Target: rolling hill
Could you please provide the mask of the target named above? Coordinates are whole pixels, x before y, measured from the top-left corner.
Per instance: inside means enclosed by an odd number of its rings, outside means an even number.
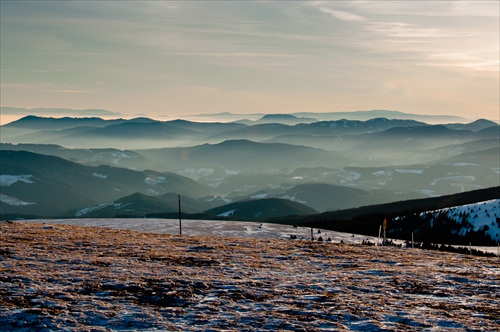
[[[135,193],[125,197],[120,198],[112,202],[106,202],[99,204],[86,207],[67,214],[75,217],[94,218],[142,217],[154,214],[169,214],[174,215],[178,214],[179,208],[178,193],[165,193],[167,194],[153,196],[140,193]],[[181,210],[183,214],[198,214],[210,208],[225,204],[222,200],[211,197],[207,197],[195,199],[185,195],[181,196]]]
[[[290,169],[307,166],[341,164],[341,157],[333,153],[318,149],[308,147],[285,144],[267,144],[244,140],[231,140],[216,144],[205,144],[191,147],[139,150],[134,150],[149,159],[155,161],[159,164],[168,165],[169,169],[176,171],[195,168],[218,168],[227,170],[246,171],[251,171],[271,169]]]
[[[124,205],[136,200],[142,202],[144,209],[135,209],[140,215],[156,210],[145,206],[164,206],[147,198],[176,192],[196,200],[205,196],[219,196],[220,205],[241,200],[281,198],[305,204],[319,212],[401,200],[439,196],[500,185],[500,127],[492,121],[482,120],[461,124],[431,125],[404,117],[392,119],[397,113],[377,112],[362,113],[379,116],[368,120],[337,119],[318,117],[321,121],[306,123],[298,116],[269,115],[252,123],[205,123],[182,120],[160,121],[145,118],[106,120],[95,118],[43,118],[30,116],[1,127],[2,175],[2,211],[41,212],[40,206],[48,206],[52,214],[66,206],[72,212],[99,205],[101,212],[119,213],[111,210],[111,204]],[[7,156],[7,150],[64,158],[69,164],[40,157],[14,161],[13,155]],[[302,122],[297,124],[284,124],[279,121]],[[192,212],[204,212],[202,206]],[[149,197],[130,196],[138,193]]]
[[[216,217],[226,218],[232,220],[250,220],[257,221],[272,218],[289,216],[290,215],[308,215],[318,212],[313,209],[302,204],[285,199],[271,198],[273,199],[259,199],[244,201],[239,201],[205,211],[204,214]]]
[[[316,210],[321,212],[362,206],[370,204],[394,201],[398,196],[390,192],[376,191],[368,191],[356,188],[344,186],[322,183],[306,183],[288,187],[282,186],[271,189],[263,189],[247,197],[252,199],[261,198],[278,198],[287,199],[304,204]]]
[[[384,219],[388,220],[387,227],[387,236],[394,238],[411,240],[411,233],[414,233],[415,241],[424,242],[468,245],[470,241],[477,245],[494,245],[500,241],[500,234],[496,231],[500,225],[500,186],[437,197],[394,202],[349,209],[327,212],[311,216],[299,217],[278,218],[271,220],[275,222],[302,225],[344,232],[363,234],[373,236],[378,236]]]
[[[0,206],[2,215],[31,215],[48,216],[61,215],[70,210],[113,201],[127,195],[138,192],[153,195],[175,192],[181,194],[188,194],[195,197],[202,197],[211,194],[210,188],[199,184],[192,180],[173,173],[150,171],[136,171],[107,166],[91,167],[68,161],[58,157],[42,155],[24,151],[0,150],[0,173],[1,195]]]

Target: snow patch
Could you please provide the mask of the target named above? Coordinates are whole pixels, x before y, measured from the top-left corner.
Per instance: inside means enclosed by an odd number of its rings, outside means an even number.
[[[480,166],[480,165],[472,163],[471,163],[459,162],[461,163],[456,163],[452,165],[454,166]]]
[[[228,217],[233,215],[236,210],[237,209],[232,209],[234,210],[230,210],[220,214],[217,215],[220,217]]]
[[[417,191],[422,194],[427,196],[432,197],[436,196],[435,191],[426,189],[421,189]]]
[[[342,179],[341,183],[348,182],[352,182],[357,180],[362,177],[361,173],[350,171],[343,171],[336,175]]]
[[[307,204],[307,201],[298,200],[295,196],[285,195],[278,198],[286,199],[296,202],[304,204]]]
[[[160,183],[166,183],[167,181],[165,176],[159,176],[155,177],[148,177],[145,179],[145,183],[151,185],[156,185]]]
[[[453,182],[457,182],[461,183],[466,182],[475,182],[475,176],[449,176],[451,177],[446,177],[438,178],[431,182],[430,186],[434,186],[439,182],[444,181]]]
[[[388,170],[381,170],[377,171],[373,173],[372,174],[372,175],[377,176],[391,176],[393,174],[392,171]]]
[[[80,210],[75,213],[76,218],[77,217],[80,217],[90,213],[97,210],[113,205],[115,203],[101,203],[103,204],[94,205]]]
[[[130,158],[128,159],[132,158],[131,156],[123,152],[116,152],[112,153],[112,155],[114,157],[113,161],[113,164],[119,164],[120,159],[125,159]]]
[[[395,171],[402,174],[423,174],[425,170],[421,169],[396,169]]]
[[[113,206],[114,209],[117,210],[121,209],[131,204],[132,203],[125,203],[127,204],[121,203],[114,203]]]
[[[27,202],[20,200],[17,198],[2,194],[0,194],[0,201],[6,204],[13,206],[24,206],[36,204],[37,203],[31,202]]]
[[[299,181],[305,179],[301,176],[296,176],[290,179],[293,181]]]
[[[33,178],[33,175],[0,175],[0,186],[9,186],[17,182],[23,182],[29,184],[33,184],[34,182],[30,179]]]

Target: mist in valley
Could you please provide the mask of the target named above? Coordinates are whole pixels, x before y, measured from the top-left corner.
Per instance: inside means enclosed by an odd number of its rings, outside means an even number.
[[[311,122],[313,115],[300,117],[286,115],[264,116],[246,123],[217,121],[199,122],[182,120],[162,121],[144,118],[106,120],[99,118],[50,118],[29,116],[2,126],[2,176],[29,176],[31,183],[20,181],[2,184],[2,213],[16,214],[28,211],[43,215],[73,215],[78,211],[85,211],[91,206],[114,206],[116,214],[137,214],[119,201],[137,193],[151,197],[178,193],[203,202],[189,212],[201,213],[218,205],[258,199],[285,199],[321,212],[412,199],[439,196],[491,187],[499,186],[499,125],[493,121],[481,120],[462,123],[431,124],[409,119],[326,120]],[[52,207],[45,209],[36,193],[43,192],[44,185],[58,192],[68,190],[74,197],[71,205],[47,203]],[[174,212],[175,201],[164,205],[170,207],[163,211],[159,203],[155,212]],[[50,160],[51,172],[42,166],[49,155],[63,159]],[[7,151],[29,152],[35,155],[8,155]],[[25,188],[41,188],[27,193]]]

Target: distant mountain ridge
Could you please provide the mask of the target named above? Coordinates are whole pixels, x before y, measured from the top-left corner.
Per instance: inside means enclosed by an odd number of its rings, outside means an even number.
[[[320,121],[325,121],[338,120],[348,118],[348,119],[365,121],[374,118],[384,117],[391,119],[411,119],[431,123],[458,123],[467,122],[471,120],[462,117],[451,115],[430,115],[414,114],[390,110],[366,110],[362,111],[336,112],[300,112],[288,113],[296,117],[314,118]],[[220,113],[204,113],[191,116],[192,118],[199,119],[203,119],[210,118],[215,120],[228,121],[235,121],[241,119],[258,119],[266,115],[262,113],[240,114],[225,112]]]
[[[15,115],[26,115],[49,116],[81,116],[79,117],[88,116],[121,116],[121,113],[100,109],[85,109],[81,110],[64,108],[31,108],[9,107],[5,107],[1,106],[0,109],[0,113],[4,114]]]
[[[404,119],[372,118],[364,121],[343,119],[292,124],[294,125],[273,122],[248,124],[236,123],[199,123],[185,120],[159,121],[145,118],[105,120],[98,118],[44,118],[33,116],[28,116],[2,126],[2,143],[38,143],[63,145],[67,147],[121,148],[133,149],[145,148],[191,146],[207,143],[217,144],[227,140],[245,139],[260,142],[274,143],[283,142],[299,145],[307,145],[318,148],[328,148],[328,144],[333,139],[342,146],[371,139],[369,136],[358,136],[388,132],[386,137],[395,137],[396,133],[411,135],[417,140],[427,135],[436,135],[440,132],[444,138],[446,129],[450,130],[448,138],[456,134],[457,139],[468,139],[467,132],[472,139],[484,129],[499,127],[493,122],[484,120],[462,125],[456,124],[435,126],[414,120]],[[481,135],[494,135],[494,133],[483,131]],[[279,115],[270,119],[282,119]]]
[[[29,116],[1,127],[1,151],[23,151],[63,158],[76,164],[53,163],[39,155],[40,165],[48,163],[58,170],[59,175],[37,168],[33,164],[20,162],[8,165],[2,159],[2,211],[36,211],[42,201],[54,211],[60,211],[71,195],[78,204],[71,204],[67,207],[73,214],[81,210],[110,215],[123,212],[144,215],[170,204],[159,196],[176,192],[194,200],[192,213],[202,213],[213,206],[205,203],[217,201],[220,206],[238,201],[246,201],[284,199],[313,208],[319,212],[394,201],[436,196],[500,185],[500,126],[492,121],[480,120],[469,123],[453,123],[430,124],[412,119],[389,118],[399,113],[377,111],[361,113],[375,117],[365,120],[348,118],[305,121],[311,119],[288,114],[268,114],[260,118],[267,123],[260,123],[258,118],[249,123],[221,122],[197,122],[184,120],[160,121],[144,118],[106,120],[98,118],[42,118]],[[56,200],[50,201],[40,196],[44,185]],[[88,166],[96,167],[90,174]],[[206,202],[198,200],[208,196]]]
[[[121,123],[128,121],[123,119],[107,120],[97,117],[64,117],[60,118],[42,117],[30,115],[10,123],[3,125],[4,128],[21,128],[35,130],[58,130],[76,127],[102,127],[114,124]]]

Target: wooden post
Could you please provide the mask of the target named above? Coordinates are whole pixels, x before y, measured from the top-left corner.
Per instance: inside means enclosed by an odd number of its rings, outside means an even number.
[[[180,195],[178,195],[178,208],[179,224],[179,235],[182,235],[182,229],[181,212],[181,204]]]
[[[414,248],[414,234],[412,231],[412,248]]]
[[[383,245],[387,244],[386,243],[386,234],[387,222],[386,218],[384,218],[383,225]]]
[[[378,245],[380,245],[380,241],[381,233],[382,226],[380,224],[379,228],[378,243]]]

